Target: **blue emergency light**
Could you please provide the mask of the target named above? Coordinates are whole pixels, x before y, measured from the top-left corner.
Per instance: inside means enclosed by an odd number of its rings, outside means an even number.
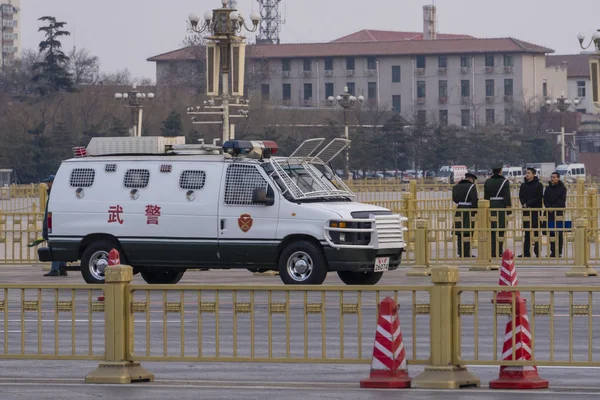
[[[271,155],[276,153],[278,149],[278,145],[273,141],[259,141],[237,140],[232,140],[224,143],[222,147],[224,152],[230,154],[234,156],[244,155],[250,153],[253,149],[258,148],[263,149],[263,155],[266,159]]]

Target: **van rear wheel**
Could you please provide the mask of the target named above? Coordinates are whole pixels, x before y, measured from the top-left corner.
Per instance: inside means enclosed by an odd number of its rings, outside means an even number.
[[[379,282],[383,275],[383,272],[375,272],[371,271],[363,272],[339,271],[337,272],[340,279],[347,285],[374,285]]]
[[[185,271],[173,268],[153,268],[140,271],[140,273],[145,282],[149,284],[175,284],[179,282],[182,278]]]
[[[81,273],[86,283],[91,284],[103,284],[105,281],[105,267],[108,262],[108,256],[110,251],[114,248],[120,249],[118,246],[108,241],[98,241],[100,242],[95,242],[85,248],[82,255],[80,269],[81,269]],[[101,259],[107,262],[105,263],[100,263]]]

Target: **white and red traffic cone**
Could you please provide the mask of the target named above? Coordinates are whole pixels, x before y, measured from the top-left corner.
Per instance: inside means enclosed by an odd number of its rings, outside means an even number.
[[[411,384],[411,379],[408,374],[405,352],[398,314],[398,307],[392,298],[387,297],[380,303],[378,323],[376,331],[373,355],[373,359],[369,378],[360,381],[360,388],[409,388]]]
[[[120,264],[120,256],[119,251],[113,248],[109,253],[108,267],[118,265]],[[105,298],[104,294],[103,294],[98,297],[98,301],[104,301]],[[105,276],[106,274],[106,269],[105,271]],[[101,259],[99,262],[102,261]]]
[[[531,336],[525,299],[518,296],[515,302],[515,329],[514,333],[515,339],[515,358],[513,359],[513,322],[510,316],[506,326],[505,337],[503,348],[503,360],[507,361],[530,361],[532,357],[531,354]],[[493,389],[539,389],[548,388],[549,382],[540,378],[536,366],[501,366],[498,380],[490,381],[489,387]]]
[[[511,287],[518,286],[518,280],[517,273],[514,261],[514,253],[510,249],[506,249],[503,253],[502,260],[502,266],[500,270],[499,286],[506,286]],[[503,291],[496,294],[496,303],[508,304],[512,303],[512,292]],[[517,290],[515,293],[515,298],[521,295]],[[492,303],[495,301],[492,298]]]

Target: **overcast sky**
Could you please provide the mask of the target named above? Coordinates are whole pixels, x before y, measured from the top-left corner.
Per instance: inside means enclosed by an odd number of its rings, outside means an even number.
[[[21,36],[23,49],[36,48],[43,35],[36,31],[40,25],[36,18],[45,15],[55,16],[59,21],[65,21],[72,36],[63,41],[64,48],[87,48],[91,53],[100,57],[102,72],[110,72],[127,67],[134,76],[155,78],[155,65],[145,60],[152,56],[178,48],[186,34],[186,22],[189,12],[196,12],[202,16],[206,10],[220,7],[220,0],[95,0],[21,0]],[[600,0],[576,0],[572,1],[542,0],[436,0],[439,32],[468,34],[478,37],[503,37],[510,36],[554,49],[556,54],[579,53],[577,33],[582,31],[589,37],[596,29],[600,29]],[[281,42],[323,42],[363,29],[422,31],[422,7],[428,0],[282,0],[281,12],[286,14],[286,23],[281,30]],[[238,0],[238,9],[246,16],[253,10],[258,11],[258,0]]]

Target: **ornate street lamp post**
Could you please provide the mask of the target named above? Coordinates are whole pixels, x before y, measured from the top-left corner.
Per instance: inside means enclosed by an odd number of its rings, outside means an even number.
[[[564,93],[562,93],[560,98],[553,100],[555,101],[547,100],[545,104],[549,107],[554,107],[560,111],[561,121],[561,163],[564,164],[565,162],[565,133],[564,112],[568,110],[572,106],[577,106],[580,102],[578,98],[572,101],[569,99],[564,97]]]
[[[138,91],[135,84],[134,84],[129,92],[123,93],[115,93],[115,99],[124,103],[126,106],[131,108],[132,124],[133,125],[132,132],[132,136],[142,137],[142,121],[143,107],[147,100],[153,100],[155,96],[153,93],[142,93]]]
[[[204,32],[209,33],[207,45],[206,69],[207,83],[207,94],[211,99],[212,103],[206,108],[216,108],[221,110],[217,112],[200,112],[200,107],[188,107],[188,114],[216,114],[221,115],[223,128],[222,139],[223,143],[230,139],[230,97],[237,99],[236,103],[240,105],[240,99],[243,95],[244,87],[245,37],[238,34],[244,29],[250,32],[256,32],[261,17],[254,12],[250,16],[253,25],[252,29],[248,27],[245,20],[235,8],[229,8],[229,0],[221,0],[222,7],[204,13],[204,22],[200,25],[200,15],[192,13],[188,16],[193,32],[200,34]],[[221,106],[215,106],[213,97],[221,98]],[[222,91],[220,91],[220,82],[222,82]],[[246,109],[246,114],[240,113],[243,118],[247,113]],[[201,123],[193,119],[194,123]]]
[[[357,104],[362,104],[364,101],[364,97],[360,96],[356,97],[348,92],[348,86],[344,86],[344,93],[334,98],[333,96],[329,96],[328,101],[331,104],[339,104],[343,108],[344,122],[344,136],[346,140],[349,140],[349,127],[347,123],[347,117],[346,112],[356,108]],[[350,174],[349,165],[349,145],[345,150],[345,174],[348,180],[352,179],[354,177]]]

